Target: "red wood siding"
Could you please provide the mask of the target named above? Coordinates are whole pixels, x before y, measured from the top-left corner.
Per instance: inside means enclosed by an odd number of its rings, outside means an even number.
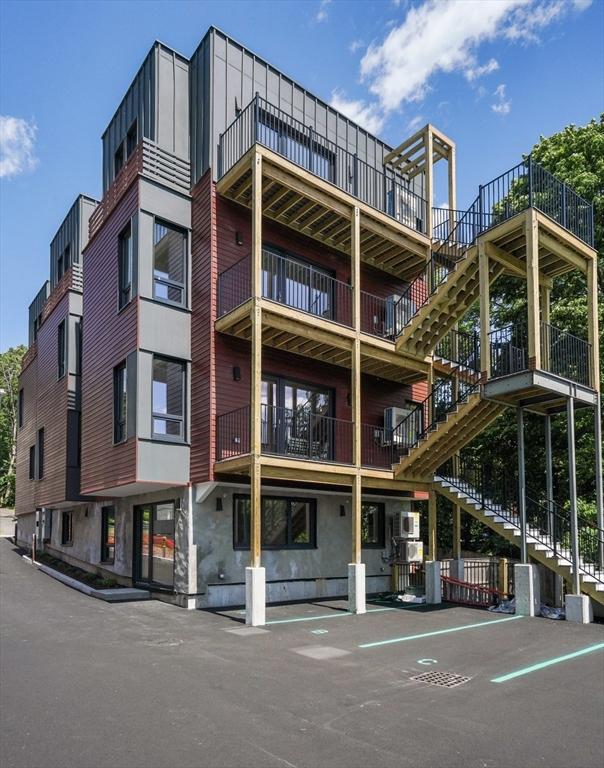
[[[19,381],[24,393],[24,412],[23,427],[18,429],[17,438],[16,477],[16,515],[25,514],[35,511],[35,489],[36,481],[29,480],[29,448],[36,442],[37,416],[37,355],[31,359],[29,364],[21,373]]]
[[[118,267],[118,235],[138,208],[138,183],[134,183],[118,204],[86,250],[84,260],[84,299],[82,401],[82,455],[81,494],[94,494],[108,488],[136,481],[136,437],[131,435],[125,444],[113,445],[113,369],[137,348],[137,332],[138,298],[117,314]]]

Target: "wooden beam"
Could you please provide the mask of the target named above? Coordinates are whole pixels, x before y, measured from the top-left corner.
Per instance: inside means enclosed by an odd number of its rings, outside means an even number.
[[[253,303],[252,318],[251,383],[250,413],[251,419],[251,484],[250,492],[251,498],[250,563],[251,567],[260,567],[261,563],[261,393],[262,361],[262,182],[262,156],[255,152],[252,156],[252,239],[251,278]]]
[[[489,262],[489,258],[485,248],[486,244],[480,239],[478,243],[479,263],[479,290],[480,312],[480,342],[481,372],[487,379],[490,378],[490,295]]]
[[[527,285],[528,338],[528,348],[529,366],[534,360],[534,366],[538,371],[541,367],[540,318],[539,273],[539,256],[538,221],[533,209],[528,209],[526,217],[526,249],[527,261],[526,265]]]
[[[578,253],[570,246],[561,242],[554,237],[543,231],[540,226],[539,231],[539,244],[573,267],[579,269],[583,272],[587,272],[588,264],[592,259]]]
[[[426,150],[425,189],[427,222],[426,231],[431,239],[433,231],[433,213],[432,209],[434,196],[434,176],[433,169],[434,165],[433,158],[433,134],[429,125],[424,139]]]
[[[490,259],[494,260],[502,264],[511,272],[515,275],[524,278],[526,277],[526,262],[518,258],[492,242],[485,242],[485,249]],[[546,287],[551,288],[553,284],[553,280],[541,271],[539,273],[539,284]]]
[[[596,391],[600,392],[599,355],[599,332],[598,309],[598,284],[597,259],[593,259],[588,262],[587,281],[587,304],[588,340],[591,345],[591,385]]]

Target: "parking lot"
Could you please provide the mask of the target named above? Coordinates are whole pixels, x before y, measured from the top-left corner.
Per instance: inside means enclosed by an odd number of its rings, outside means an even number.
[[[241,609],[189,612],[156,601],[110,605],[77,593],[25,563],[6,540],[0,543],[2,590],[2,766],[8,766],[381,766],[601,766],[603,750],[604,627],[492,614],[485,611],[453,606],[397,608],[379,603],[369,604],[367,615],[351,616],[341,600],[268,607],[266,628],[246,628]]]

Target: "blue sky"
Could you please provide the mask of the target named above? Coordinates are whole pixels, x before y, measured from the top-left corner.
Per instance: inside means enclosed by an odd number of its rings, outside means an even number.
[[[542,135],[550,135],[572,122],[581,125],[604,110],[604,0],[384,0],[380,2],[309,0],[302,2],[119,2],[37,2],[2,0],[0,7],[0,199],[0,350],[27,340],[27,307],[48,275],[49,242],[78,192],[99,197],[101,190],[101,134],[155,38],[190,56],[210,24],[216,25],[312,91],[395,144],[429,121],[457,141],[459,207],[473,200],[478,186],[516,163]]]

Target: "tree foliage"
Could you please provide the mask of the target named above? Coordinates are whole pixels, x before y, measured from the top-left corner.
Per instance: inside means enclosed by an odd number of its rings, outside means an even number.
[[[15,472],[18,396],[19,386],[18,379],[21,368],[21,362],[26,350],[25,346],[21,345],[0,353],[0,506],[14,506],[15,494]]]

